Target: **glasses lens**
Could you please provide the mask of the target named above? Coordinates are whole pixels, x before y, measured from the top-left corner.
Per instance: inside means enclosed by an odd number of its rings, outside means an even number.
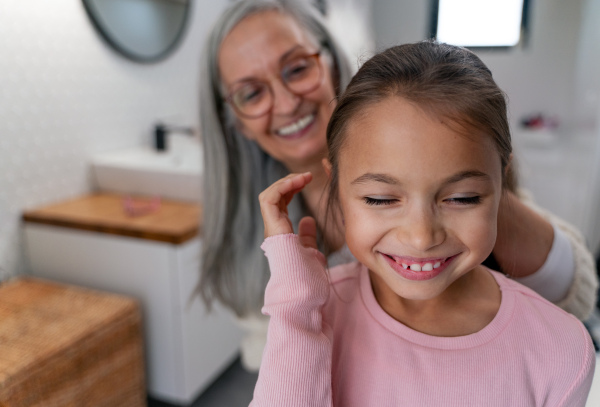
[[[238,111],[247,116],[260,116],[269,110],[271,106],[271,95],[266,84],[257,82],[250,82],[244,84],[233,92],[231,99]]]
[[[313,90],[319,86],[321,78],[321,70],[317,55],[297,58],[287,63],[282,70],[282,77],[287,87],[293,92],[297,94],[307,93]]]

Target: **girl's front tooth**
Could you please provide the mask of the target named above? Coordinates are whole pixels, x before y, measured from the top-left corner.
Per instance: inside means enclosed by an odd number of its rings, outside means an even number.
[[[411,266],[410,264],[410,269],[413,271],[421,271],[421,266],[418,264],[412,264]]]
[[[425,263],[422,267],[421,271],[431,271],[433,270],[433,266],[432,263]]]
[[[408,269],[408,265],[404,263],[402,263],[402,267],[405,269]]]
[[[440,262],[436,262],[433,266],[434,269],[438,268],[438,266],[439,268],[441,264]]]

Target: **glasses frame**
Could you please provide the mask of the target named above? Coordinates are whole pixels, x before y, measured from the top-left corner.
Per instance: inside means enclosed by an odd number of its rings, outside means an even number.
[[[229,92],[224,99],[239,116],[250,119],[262,117],[267,114],[272,110],[274,103],[274,99],[275,99],[273,90],[269,82],[260,80],[247,80],[241,81],[247,83],[258,83],[266,86],[271,98],[270,106],[265,112],[258,115],[249,115],[244,113],[238,108],[233,100],[234,92]],[[320,62],[321,50],[314,53],[296,58],[315,59],[317,68],[319,72],[319,79],[316,81],[315,86],[301,93],[296,92],[289,88],[286,82],[283,78],[282,72],[279,73],[279,80],[286,89],[294,95],[301,96],[311,92],[318,88],[322,84],[323,76],[323,69]]]

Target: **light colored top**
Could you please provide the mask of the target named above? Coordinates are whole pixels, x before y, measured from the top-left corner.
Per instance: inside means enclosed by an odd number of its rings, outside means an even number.
[[[574,272],[571,285],[566,294],[560,301],[555,302],[556,305],[583,321],[589,318],[596,305],[598,285],[598,277],[594,257],[587,247],[585,239],[576,227],[537,205],[529,192],[523,189],[519,189],[517,195],[522,201],[552,224],[556,230],[560,229],[569,241],[574,265]],[[566,272],[570,274],[570,270],[551,268],[555,277],[562,272]],[[548,271],[548,267],[553,267],[548,258],[542,268]],[[552,277],[547,280],[551,285],[557,285]],[[536,279],[535,274],[539,274],[539,270],[529,277]],[[552,246],[557,243],[556,238]],[[542,275],[541,279],[546,280]]]
[[[573,282],[575,271],[575,263],[573,255],[573,250],[569,240],[564,232],[553,223],[554,237],[551,249],[542,267],[534,273],[528,276],[519,278],[514,278],[514,280],[532,289],[543,297],[552,302],[556,303],[566,297]]]
[[[385,407],[390,406],[560,406],[569,407],[584,406],[593,378],[595,356],[590,337],[581,322],[527,288],[491,270],[503,297],[497,314],[487,326],[477,333],[458,337],[435,337],[415,331],[390,317],[379,305],[374,296],[366,268],[357,262],[332,268],[328,276],[324,266],[324,257],[316,250],[303,248],[294,234],[269,237],[263,244],[271,270],[263,312],[271,317],[267,341],[252,406],[303,406]]]

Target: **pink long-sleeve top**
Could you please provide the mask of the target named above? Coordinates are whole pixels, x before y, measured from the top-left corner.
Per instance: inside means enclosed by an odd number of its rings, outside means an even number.
[[[502,296],[500,308],[492,322],[479,332],[461,337],[435,337],[413,330],[390,317],[379,305],[374,296],[367,270],[362,264],[354,263],[331,268],[328,278],[322,254],[315,250],[302,247],[297,236],[290,234],[267,238],[262,246],[269,260],[271,275],[266,291],[263,313],[271,316],[267,342],[251,406],[319,407],[454,406],[518,407],[523,406],[573,407],[584,406],[591,386],[595,364],[595,354],[589,334],[577,319],[544,299],[531,290],[491,270],[500,288]]]

